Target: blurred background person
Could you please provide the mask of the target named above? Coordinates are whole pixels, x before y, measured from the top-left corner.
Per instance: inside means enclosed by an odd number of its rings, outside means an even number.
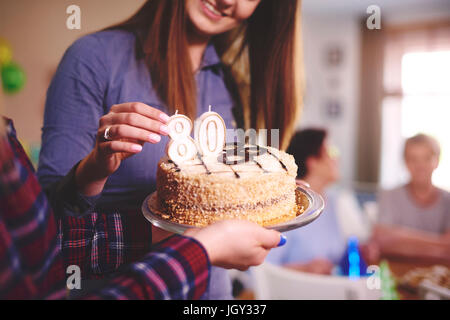
[[[297,132],[293,138],[287,152],[293,155],[298,166],[298,183],[306,182],[315,191],[323,196],[326,203],[324,211],[321,216],[313,223],[302,228],[287,232],[286,235],[289,239],[289,243],[281,250],[269,254],[268,261],[277,264],[281,264],[300,271],[321,274],[331,274],[335,266],[339,264],[346,250],[347,241],[350,236],[356,236],[363,242],[366,238],[367,231],[363,220],[361,211],[356,199],[351,192],[336,187],[330,188],[340,177],[337,155],[337,150],[330,145],[327,138],[327,132],[323,129],[310,128]],[[363,254],[370,260],[374,260],[370,248],[363,247]],[[353,226],[350,231],[343,224],[341,220],[345,220]]]
[[[406,184],[391,190],[382,191],[379,195],[379,224],[374,228],[373,241],[379,245],[381,253],[386,256],[393,256],[407,258],[427,258],[450,261],[450,193],[433,185],[432,180],[432,175],[439,165],[440,147],[437,141],[430,136],[423,134],[418,134],[406,140],[403,153],[406,166],[411,178]]]

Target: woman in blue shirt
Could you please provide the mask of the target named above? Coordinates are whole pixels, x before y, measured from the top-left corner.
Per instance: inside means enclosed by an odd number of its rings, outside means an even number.
[[[301,271],[322,274],[331,274],[334,265],[338,264],[346,248],[346,240],[340,229],[337,214],[337,195],[326,189],[339,179],[339,172],[336,159],[330,155],[326,130],[312,128],[302,130],[295,134],[287,151],[293,155],[299,168],[297,178],[308,183],[312,189],[324,196],[326,203],[325,209],[321,216],[315,222],[300,229],[286,232],[289,242],[284,249],[269,253],[267,260],[272,263],[286,265]]]
[[[157,162],[165,152],[168,116],[177,110],[193,119],[206,111],[210,104],[224,119],[227,127],[280,129],[281,146],[286,147],[293,132],[297,111],[294,80],[295,23],[298,1],[246,0],[149,0],[133,17],[121,24],[79,39],[67,50],[49,87],[46,104],[38,176],[44,186],[49,187],[70,172],[74,175],[78,194],[70,204],[64,202],[59,206],[69,216],[80,215],[90,210],[102,216],[118,212],[126,222],[131,211],[140,216],[139,209],[144,197],[155,190]],[[231,298],[231,288],[223,269],[215,269],[212,273],[209,294],[204,298]],[[150,228],[143,222],[141,226],[124,224],[123,228],[137,234],[137,228]],[[141,236],[133,246],[145,246],[152,240]],[[114,249],[126,257],[128,247]],[[118,257],[116,269],[124,258]],[[90,259],[95,260],[95,251]],[[82,239],[90,242],[96,239]],[[52,199],[65,198],[56,196]]]
[[[290,242],[283,248],[269,253],[267,260],[272,263],[284,265],[300,271],[321,274],[331,274],[335,266],[346,267],[342,264],[343,258],[347,259],[346,252],[348,240],[356,236],[361,240],[367,240],[368,230],[360,211],[359,205],[353,193],[339,188],[332,188],[333,184],[338,181],[340,176],[337,156],[329,144],[327,131],[319,128],[308,128],[300,131],[295,134],[287,151],[293,155],[299,168],[297,178],[309,184],[311,188],[323,196],[326,203],[324,211],[320,217],[313,223],[299,229],[285,233]],[[373,263],[378,260],[377,248],[369,244],[362,244],[359,248],[362,254],[361,261]],[[352,223],[350,228],[341,222]],[[365,274],[365,270],[361,270],[361,274]]]

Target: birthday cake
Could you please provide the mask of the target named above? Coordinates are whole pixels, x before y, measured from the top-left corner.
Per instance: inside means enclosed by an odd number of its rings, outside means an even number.
[[[249,220],[264,226],[274,225],[294,218],[302,211],[298,209],[299,195],[296,191],[297,166],[292,156],[275,148],[252,145],[238,146],[234,143],[226,145],[217,157],[202,157],[199,153],[195,158],[178,163],[165,156],[159,161],[157,173],[157,196],[156,200],[159,208],[158,212],[166,219],[178,223],[196,226],[204,226],[219,220],[235,218]]]

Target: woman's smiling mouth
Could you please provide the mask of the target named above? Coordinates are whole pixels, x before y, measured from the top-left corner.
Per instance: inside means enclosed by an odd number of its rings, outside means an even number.
[[[221,18],[226,16],[227,15],[221,12],[212,4],[206,0],[201,0],[201,2],[203,10],[207,16],[216,21],[221,19]]]

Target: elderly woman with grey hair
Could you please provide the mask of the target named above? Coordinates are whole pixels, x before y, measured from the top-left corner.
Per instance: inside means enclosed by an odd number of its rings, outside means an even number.
[[[409,258],[419,258],[446,261],[450,261],[450,193],[433,185],[432,180],[432,174],[439,164],[440,148],[438,142],[430,136],[423,134],[418,134],[406,140],[404,150],[404,158],[406,166],[410,174],[410,181],[406,184],[392,190],[382,191],[379,195],[379,224],[374,228],[373,239],[379,246],[382,255]]]

